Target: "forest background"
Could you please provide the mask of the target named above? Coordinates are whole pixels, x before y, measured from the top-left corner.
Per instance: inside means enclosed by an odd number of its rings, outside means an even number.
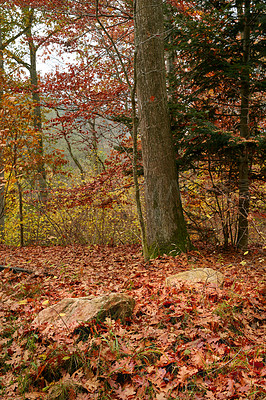
[[[265,157],[266,149],[265,126],[265,5],[263,1],[242,0],[230,1],[150,1],[22,0],[2,1],[0,16],[0,208],[1,264],[12,267],[28,266],[36,272],[40,266],[51,267],[56,278],[51,286],[57,295],[48,302],[54,302],[67,293],[74,297],[88,293],[81,282],[86,274],[94,278],[89,293],[121,289],[116,277],[124,260],[121,275],[128,279],[126,265],[136,270],[125,290],[133,290],[140,303],[144,290],[147,296],[161,285],[165,274],[190,266],[213,265],[227,273],[227,292],[218,296],[215,312],[222,321],[207,328],[214,332],[219,329],[230,338],[221,352],[225,364],[238,355],[243,344],[231,336],[230,326],[239,331],[256,330],[253,340],[249,331],[245,356],[255,378],[242,374],[241,379],[226,371],[212,365],[216,389],[204,386],[199,376],[210,372],[204,347],[203,364],[193,357],[189,369],[185,370],[190,349],[178,349],[184,363],[179,370],[179,388],[186,398],[188,390],[199,398],[240,398],[248,389],[250,398],[262,398],[261,318],[259,314],[261,297],[265,292],[262,279],[265,247]],[[17,307],[12,311],[4,307],[1,373],[6,377],[1,389],[6,397],[14,390],[21,399],[40,388],[56,398],[50,389],[56,382],[77,371],[65,363],[80,354],[74,346],[69,355],[64,347],[45,354],[63,373],[47,372],[46,358],[31,366],[29,375],[18,356],[33,341],[31,351],[38,348],[40,336],[27,332],[30,319],[45,303],[45,288],[39,278],[15,277],[8,270],[2,281],[2,296]],[[110,384],[92,370],[97,383],[92,396],[107,396],[111,393],[111,398],[133,398],[138,391],[136,374],[121,363],[121,376],[114,373],[115,391],[110,393]],[[170,380],[175,376],[174,360],[156,365],[157,355],[163,351],[158,342],[152,356],[143,361],[150,350],[148,344],[141,362],[153,365],[157,373]],[[187,306],[189,302],[200,304],[202,294],[187,289],[182,326],[186,332],[181,339],[182,345],[192,340],[192,324]],[[158,382],[151,379],[154,369],[140,376],[146,389],[143,398],[171,398],[169,390],[158,391]],[[154,294],[154,309],[161,316],[161,304],[172,304],[166,292]],[[233,286],[248,275],[251,281],[245,286],[246,296],[240,300],[243,282],[235,289],[240,297],[232,297]],[[101,359],[101,344],[85,356]],[[110,368],[114,360],[103,354],[103,370]],[[239,326],[239,313],[245,303],[245,324]],[[146,287],[152,271],[158,275],[151,287]],[[103,338],[107,346],[111,329],[105,327]],[[64,269],[56,255],[59,251],[68,266]],[[132,340],[138,329],[134,323],[128,340]],[[172,329],[169,317],[161,329]],[[26,321],[18,314],[25,305]],[[93,249],[94,262],[87,253],[87,249]],[[35,307],[27,305],[29,298],[34,298]],[[21,342],[16,335],[20,328],[23,333]],[[12,291],[14,281],[19,290],[15,295]],[[124,262],[129,251],[133,260]],[[146,301],[141,312],[148,314]],[[208,346],[211,357],[217,350]],[[213,301],[214,295],[209,293],[206,299]],[[14,316],[16,323],[13,331],[11,320]],[[70,397],[74,388],[65,390]],[[107,255],[109,266],[102,262]],[[95,268],[99,268],[99,276],[95,276]],[[83,358],[76,365],[85,364]],[[10,391],[5,391],[6,381]],[[74,292],[71,288],[77,282]]]
[[[142,198],[143,174],[140,142],[138,138],[135,152],[133,130],[131,97],[134,84],[134,31],[132,3],[128,1],[124,7],[123,3],[97,3],[98,10],[84,2],[63,2],[56,10],[48,3],[28,2],[3,4],[1,14],[1,174],[1,230],[5,243],[15,245],[22,244],[117,243],[131,243],[140,241],[139,225],[134,199],[132,164],[136,164]],[[171,134],[174,140],[179,182],[186,222],[192,239],[207,239],[218,244],[246,247],[248,238],[248,222],[251,229],[250,238],[253,243],[263,243],[265,239],[265,130],[263,86],[265,57],[263,43],[264,15],[262,2],[247,6],[240,2],[209,3],[200,1],[195,8],[189,3],[168,2],[164,6],[164,26],[165,59],[167,70],[167,98],[170,111]],[[49,63],[51,58],[58,59],[57,64],[49,73],[38,72],[38,63]],[[155,144],[149,151],[159,165],[159,146]],[[152,95],[149,103],[155,103]],[[71,60],[65,62],[68,54]],[[247,27],[243,22],[248,18]]]

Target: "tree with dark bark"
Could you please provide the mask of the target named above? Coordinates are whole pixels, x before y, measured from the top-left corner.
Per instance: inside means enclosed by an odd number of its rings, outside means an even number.
[[[171,44],[166,43],[167,48],[179,55],[174,61],[174,71],[171,75],[174,94],[171,99],[172,125],[181,156],[178,160],[182,169],[198,168],[199,161],[208,162],[208,171],[223,171],[222,179],[229,191],[220,191],[216,197],[217,203],[217,213],[221,221],[225,246],[229,245],[229,237],[232,244],[242,249],[248,246],[248,215],[250,211],[249,196],[251,176],[263,176],[263,154],[265,147],[265,135],[263,131],[264,102],[263,91],[265,60],[263,56],[265,47],[263,34],[265,23],[263,1],[244,0],[228,1],[201,0],[193,7],[190,1],[185,2],[186,12],[178,7],[177,3],[168,11],[172,17],[171,34],[174,38]],[[238,209],[235,215],[232,229],[232,219],[221,210],[219,197],[224,194],[229,197],[229,192],[238,194]],[[254,170],[260,166],[259,174]],[[212,189],[217,190],[215,182]]]
[[[249,197],[249,153],[246,141],[250,138],[249,122],[250,104],[250,44],[251,36],[250,38],[251,30],[251,0],[245,0],[243,1],[238,1],[237,7],[238,13],[238,18],[240,22],[241,30],[242,52],[242,67],[240,71],[240,99],[241,103],[240,110],[240,136],[243,140],[243,144],[239,162],[239,203],[238,230],[237,247],[244,249],[248,246],[248,216],[250,204]]]

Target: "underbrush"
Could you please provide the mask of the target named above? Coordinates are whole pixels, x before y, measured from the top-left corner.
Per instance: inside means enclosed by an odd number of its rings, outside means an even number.
[[[233,181],[227,180],[225,175],[220,172],[214,172],[210,175],[204,171],[197,173],[188,171],[181,174],[180,181],[180,186],[183,202],[183,206],[190,234],[192,240],[199,240],[216,245],[222,245],[226,248],[237,244],[239,211],[238,209],[239,201],[237,182]],[[265,246],[266,240],[266,225],[265,221],[266,205],[265,199],[266,185],[264,182],[258,182],[254,181],[250,186],[250,206],[248,218],[249,224],[249,243]]]
[[[64,201],[57,198],[60,192],[54,189],[46,206],[42,206],[37,202],[25,196],[23,208],[23,245],[48,245],[91,244],[110,245],[140,243],[140,234],[136,211],[133,198],[132,190],[122,190],[115,192],[115,195],[109,191],[102,195],[103,187],[99,193],[94,194],[93,203],[90,202],[89,195],[87,203],[80,205],[78,199],[76,203],[68,207],[67,188],[62,188],[63,192],[66,197]],[[19,205],[13,196],[7,198],[7,208],[5,230],[5,244],[15,246],[21,245],[21,222],[19,218]]]
[[[74,176],[64,181],[51,179],[47,203],[43,205],[37,199],[37,193],[25,184],[22,199],[23,204],[19,204],[17,190],[14,184],[7,194],[6,199],[5,232],[5,244],[14,246],[25,245],[56,245],[89,244],[112,245],[141,243],[140,230],[135,203],[132,177],[119,174],[115,173],[87,177],[83,183]],[[199,240],[209,245],[223,246],[227,248],[236,247],[238,232],[238,194],[236,182],[226,182],[225,177],[218,172],[212,172],[211,177],[204,170],[200,172],[187,171],[182,173],[180,177],[180,187],[187,226],[192,242]],[[265,216],[266,209],[265,198],[266,185],[254,181],[250,186],[250,211],[248,216],[249,226],[249,244],[265,246],[266,233]],[[143,194],[141,189],[142,204],[144,204]]]

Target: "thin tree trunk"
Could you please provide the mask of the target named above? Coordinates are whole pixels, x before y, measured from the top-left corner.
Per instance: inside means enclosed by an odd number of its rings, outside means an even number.
[[[77,167],[79,169],[81,181],[84,182],[85,180],[85,173],[83,168],[78,159],[74,154],[72,150],[71,144],[68,138],[67,139],[67,135],[64,134],[64,138],[67,145],[67,148],[70,156]]]
[[[25,33],[28,28],[28,26],[23,29],[17,33],[5,40],[4,41],[3,28],[2,30],[3,24],[3,15],[0,8],[0,109],[1,111],[4,92],[4,51],[10,43],[12,43],[24,33]],[[5,184],[5,167],[3,159],[3,151],[0,145],[0,242],[4,240],[5,222],[5,193],[6,189]],[[0,129],[1,131],[1,124]]]
[[[17,181],[18,192],[19,198],[19,212],[20,230],[20,246],[23,247],[24,245],[24,230],[23,213],[23,199],[22,188],[20,183],[18,179]]]
[[[137,57],[137,92],[140,114],[140,126],[145,183],[145,191],[147,222],[147,239],[149,256],[153,257],[165,253],[174,253],[186,251],[191,247],[184,219],[180,195],[176,162],[167,104],[166,79],[164,56],[163,29],[163,15],[162,0],[136,0],[135,27],[135,34]]]
[[[242,40],[243,52],[243,63],[240,76],[241,82],[241,100],[240,123],[240,136],[244,139],[248,139],[250,135],[249,128],[249,95],[250,88],[249,75],[250,45],[250,0],[246,0],[238,7],[238,16],[243,22]],[[248,217],[250,200],[249,199],[249,164],[247,144],[244,141],[239,163],[239,190],[238,231],[237,246],[242,249],[246,248],[248,244]]]
[[[92,139],[92,144],[91,142],[92,148],[92,161],[93,169],[96,175],[97,175],[102,172],[103,168],[103,163],[98,153],[98,143],[95,124],[96,124],[96,119],[94,118],[95,119],[88,120],[89,126],[90,124]]]
[[[5,222],[5,183],[4,177],[5,179],[4,172],[3,151],[1,145],[0,147],[0,242],[4,242]],[[4,74],[3,43],[1,20],[0,21],[0,111],[2,107],[3,94],[4,92],[3,86]],[[1,19],[1,14],[0,17]],[[1,125],[0,128],[1,130]],[[1,142],[0,145],[2,144]]]
[[[47,187],[45,166],[43,160],[43,138],[42,125],[41,106],[41,102],[39,92],[39,84],[37,70],[37,48],[34,44],[32,38],[32,34],[31,27],[33,16],[34,11],[30,9],[29,14],[29,27],[26,33],[28,41],[30,53],[30,65],[29,72],[30,72],[31,90],[34,110],[33,111],[33,125],[35,130],[38,134],[37,140],[38,140],[37,152],[39,156],[39,161],[37,169],[38,176],[37,177],[39,188],[39,199],[42,204],[45,204],[47,200]]]
[[[15,143],[14,147],[14,154],[13,167],[14,175],[15,177],[18,190],[19,210],[19,214],[20,234],[20,246],[23,247],[24,245],[24,232],[23,213],[23,195],[22,186],[20,182],[20,178],[18,173],[17,170],[17,146]],[[14,144],[15,142],[16,143],[18,134],[16,132]]]
[[[61,131],[65,140],[69,154],[75,164],[76,165],[80,172],[81,181],[84,182],[85,180],[85,172],[77,157],[73,154],[71,143],[67,136],[67,133],[64,126],[64,123],[61,121],[62,130]],[[58,110],[56,108],[55,110],[56,114],[59,119],[60,119],[60,115]]]
[[[138,217],[140,226],[142,247],[144,260],[148,261],[150,256],[149,253],[147,241],[146,228],[143,214],[142,209],[140,194],[140,190],[138,178],[137,165],[138,145],[137,147],[138,139],[138,124],[136,106],[136,92],[137,78],[136,74],[137,74],[136,66],[137,54],[137,50],[134,53],[134,66],[133,64],[134,72],[134,83],[131,89],[131,94],[132,116],[132,123],[133,127],[132,130],[133,152],[132,165],[133,177],[135,192],[135,198]]]

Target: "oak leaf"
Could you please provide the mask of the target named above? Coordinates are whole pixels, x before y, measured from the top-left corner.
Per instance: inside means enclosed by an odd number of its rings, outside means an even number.
[[[136,392],[133,386],[126,386],[124,389],[120,388],[115,391],[118,396],[121,400],[128,400],[133,399],[135,398],[135,394]]]

